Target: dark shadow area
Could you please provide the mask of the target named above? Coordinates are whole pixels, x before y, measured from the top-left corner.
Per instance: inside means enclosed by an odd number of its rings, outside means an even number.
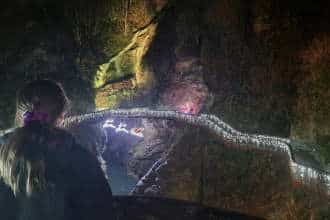
[[[117,218],[123,220],[128,220],[132,219],[137,220],[144,220],[148,219],[161,220],[229,220],[263,220],[260,218],[249,216],[235,212],[228,211],[202,206],[195,203],[188,202],[171,199],[161,198],[146,197],[126,196],[114,196],[114,205],[116,212]]]

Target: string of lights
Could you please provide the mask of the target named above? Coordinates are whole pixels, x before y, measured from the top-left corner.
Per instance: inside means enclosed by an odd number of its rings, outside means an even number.
[[[305,164],[301,161],[297,161],[291,147],[291,140],[289,139],[275,137],[262,135],[250,135],[236,130],[216,116],[208,114],[201,114],[197,115],[193,114],[188,114],[176,111],[166,110],[154,110],[146,108],[135,108],[131,109],[110,109],[69,117],[64,120],[62,125],[65,129],[83,123],[92,123],[92,124],[104,122],[103,127],[114,129],[116,133],[125,133],[141,137],[143,137],[143,130],[127,129],[127,125],[124,123],[115,124],[113,118],[147,118],[169,120],[173,120],[186,123],[191,125],[205,128],[220,138],[225,142],[233,146],[264,150],[277,151],[283,152],[288,155],[290,165],[292,172],[297,179],[318,179],[324,182],[330,191],[330,174],[327,172]],[[10,132],[10,130],[2,131],[3,134]]]
[[[288,155],[291,169],[295,177],[299,179],[322,179],[330,190],[330,175],[323,170],[319,170],[297,162],[290,147],[291,140],[289,139],[275,137],[262,135],[252,135],[240,132],[236,130],[216,116],[208,114],[199,114],[201,115],[188,114],[180,112],[167,110],[153,110],[146,108],[134,108],[132,109],[109,109],[76,116],[68,118],[64,121],[63,126],[66,127],[81,123],[98,123],[109,118],[147,118],[171,120],[179,121],[196,126],[205,128],[219,137],[224,141],[234,146],[265,150],[278,151],[284,152]],[[131,133],[122,125],[124,124],[116,126],[108,122],[109,126],[115,129],[119,132],[124,132]]]

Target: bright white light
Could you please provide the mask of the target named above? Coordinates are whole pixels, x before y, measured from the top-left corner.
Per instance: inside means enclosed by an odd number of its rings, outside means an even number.
[[[119,125],[115,125],[113,119],[109,119],[103,124],[103,128],[112,128],[117,133],[123,133],[130,134],[134,136],[136,136],[142,138],[145,136],[143,134],[144,128],[132,128],[128,130],[127,128],[127,124],[122,122],[119,123]]]
[[[112,123],[114,123],[114,120],[112,119],[107,120],[103,125],[103,128],[112,128],[116,129],[116,126]]]
[[[128,124],[122,123],[120,123],[116,129],[115,128],[116,133],[122,132],[127,133],[128,133],[130,132],[126,129],[127,125]]]

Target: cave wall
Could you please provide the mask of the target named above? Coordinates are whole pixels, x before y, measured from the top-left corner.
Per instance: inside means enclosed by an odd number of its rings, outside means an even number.
[[[235,147],[229,143],[224,142],[215,136],[202,129],[192,126],[183,126],[185,131],[179,141],[169,146],[163,156],[152,167],[139,182],[133,191],[133,195],[145,195],[153,197],[164,197],[197,202],[208,206],[238,211],[267,219],[273,220],[309,219],[312,215],[317,219],[325,219],[329,214],[328,196],[325,191],[325,186],[314,181],[308,180],[303,184],[300,180],[293,178],[289,167],[287,155],[280,152],[264,151]]]
[[[327,161],[329,149],[328,144],[327,128],[329,124],[327,97],[328,93],[327,82],[327,42],[324,36],[329,30],[329,25],[320,23],[318,19],[327,21],[326,4],[312,5],[307,3],[278,1],[210,1],[206,3],[201,1],[178,1],[174,3],[177,16],[176,24],[177,40],[175,46],[175,67],[180,67],[182,60],[198,60],[203,71],[196,71],[191,68],[196,65],[188,65],[188,70],[180,71],[176,68],[167,74],[170,79],[183,75],[193,75],[200,74],[207,85],[209,97],[213,99],[211,103],[204,103],[204,110],[220,116],[236,128],[246,132],[273,135],[292,138],[296,140],[320,144],[320,155]],[[188,136],[181,139],[178,144],[167,146],[159,164],[146,175],[144,181],[139,184],[133,193],[140,194],[162,196],[202,202],[208,205],[238,210],[272,219],[281,219],[308,218],[312,216],[326,216],[328,207],[324,193],[316,185],[301,189],[299,183],[292,181],[285,157],[271,153],[247,152],[241,150],[230,152],[230,147],[217,142],[211,143],[214,139],[205,134],[199,136],[197,130],[175,130]],[[167,106],[175,105],[175,98],[172,103],[159,101]],[[173,87],[172,93],[181,89]],[[228,171],[231,166],[238,169]],[[310,210],[305,209],[310,203]],[[157,79],[157,68],[154,73]],[[168,88],[172,88],[170,82]]]
[[[175,144],[168,149],[167,154],[155,168],[143,178],[133,192],[136,195],[143,195],[174,198],[190,201],[198,202],[205,205],[248,213],[255,216],[261,216],[271,220],[272,215],[285,215],[286,210],[292,194],[292,185],[290,173],[287,160],[285,156],[271,152],[263,152],[251,150],[233,148],[228,144],[222,142],[214,136],[209,134],[201,129],[196,128],[191,132],[187,133]]]
[[[196,71],[176,69],[183,60],[197,60],[203,68],[201,75],[207,85],[213,105],[206,103],[207,109],[214,114],[218,115],[238,129],[252,133],[260,133],[286,137],[292,137],[300,140],[318,142],[316,136],[322,136],[322,140],[326,139],[326,134],[320,135],[314,132],[307,131],[313,127],[328,127],[320,124],[315,120],[308,122],[304,119],[315,113],[319,116],[325,125],[328,121],[324,113],[317,113],[313,110],[306,114],[301,111],[303,104],[307,109],[309,104],[303,100],[316,94],[304,94],[306,84],[314,70],[308,67],[307,54],[316,42],[325,38],[329,29],[328,25],[324,24],[328,17],[326,11],[327,3],[314,4],[282,1],[265,1],[261,0],[247,1],[210,1],[206,3],[202,1],[135,1],[150,3],[137,7],[133,3],[128,11],[128,17],[136,18],[132,15],[141,13],[145,15],[139,24],[131,23],[129,18],[127,24],[128,30],[144,30],[151,18],[152,30],[138,40],[129,51],[122,53],[119,58],[119,64],[122,68],[121,73],[103,72],[107,80],[121,76],[133,74],[133,78],[120,85],[112,93],[110,88],[100,93],[105,107],[108,102],[113,106],[156,105],[171,105],[160,98],[166,95],[166,89],[172,86],[171,81],[177,80],[182,75],[196,75]],[[136,32],[132,31],[127,33],[118,31],[115,38],[129,39],[118,48],[125,49]],[[322,85],[315,83],[311,86],[321,94],[327,93]],[[104,64],[113,65],[114,59]],[[146,40],[152,38],[149,43],[143,44]],[[326,100],[325,94],[319,99]],[[328,62],[323,59],[322,64]]]
[[[70,25],[65,18],[63,8],[51,2],[29,1],[13,1],[6,6],[1,8],[1,18],[0,25],[1,29],[0,46],[1,47],[0,60],[1,95],[0,126],[3,129],[13,125],[13,120],[15,109],[15,97],[17,89],[21,87],[25,83],[34,79],[47,78],[53,79],[62,83],[72,103],[71,114],[76,113],[83,112],[94,109],[94,105],[93,100],[94,92],[91,88],[90,73],[85,73],[84,69],[94,69],[97,60],[92,48],[86,49],[79,47],[73,36],[73,32]],[[85,98],[84,100],[80,99],[82,94]],[[93,56],[93,60],[88,58]]]
[[[104,0],[95,2],[87,1],[71,1],[66,3],[59,1],[44,2],[31,0],[7,2],[1,10],[1,80],[6,82],[1,87],[2,93],[1,128],[8,127],[13,117],[15,91],[25,82],[37,78],[53,78],[63,83],[73,103],[72,112],[82,112],[88,109],[120,106],[149,105],[163,104],[160,98],[163,92],[180,73],[176,68],[177,64],[188,58],[199,60],[203,67],[202,74],[214,102],[209,111],[222,117],[235,127],[243,131],[289,137],[320,143],[327,139],[328,131],[327,107],[324,103],[327,98],[326,78],[327,72],[327,37],[329,28],[326,23],[328,16],[326,12],[328,2],[318,4],[260,0],[240,1],[184,1]],[[132,40],[137,32],[145,30],[134,43]],[[88,99],[82,100],[78,97],[82,94]],[[322,112],[312,105],[321,106]],[[318,96],[318,101],[312,100],[314,96]],[[314,92],[308,92],[310,87]]]
[[[219,116],[234,127],[244,132],[276,135],[319,144],[324,161],[329,162],[330,119],[329,114],[329,28],[328,2],[250,0],[246,1],[232,0],[212,1],[190,0],[142,0],[50,1],[24,0],[5,3],[1,9],[0,64],[0,128],[12,126],[15,104],[14,97],[17,89],[25,82],[38,78],[51,78],[62,82],[72,102],[71,114],[109,107],[125,107],[142,106],[159,107],[180,110],[183,99],[198,103],[196,110],[188,113],[209,112]],[[225,182],[231,173],[240,174],[242,167],[230,163],[230,158],[223,164],[217,162],[224,156],[223,143],[210,143],[211,138],[206,134],[195,139],[196,132],[173,125],[165,128],[172,131],[165,135],[155,135],[162,144],[160,149],[155,145],[137,146],[139,157],[131,160],[132,172],[141,177],[148,167],[140,168],[135,159],[144,160],[149,166],[162,157],[171,159],[170,166],[164,167],[162,187],[164,196],[203,202],[208,205],[238,209],[247,211],[253,208],[246,206],[249,202],[259,208],[255,214],[267,215],[273,207],[261,207],[266,201],[240,190],[238,181],[234,190]],[[286,195],[291,185],[278,185],[268,191],[269,181],[276,180],[284,163],[269,169],[266,174],[259,167],[268,167],[275,163],[277,156],[263,155],[254,156],[248,152],[238,157],[246,161],[246,173],[253,173],[254,168],[260,172],[250,179],[243,172],[238,178],[245,178],[251,192],[256,179],[261,179],[260,188],[256,188],[257,193],[267,192],[268,197],[277,196],[275,190],[284,192],[273,200],[275,204],[292,197]],[[182,91],[187,91],[191,96],[180,99]],[[147,121],[154,127],[160,127],[161,122]],[[242,204],[235,203],[240,195],[245,198]],[[210,152],[201,152],[202,146],[207,146]],[[149,154],[154,146],[158,155]],[[225,167],[233,165],[233,169],[227,173]],[[214,165],[218,171],[217,176],[213,175]],[[179,132],[186,136],[182,138],[174,132]],[[225,195],[233,190],[233,195]],[[82,131],[88,133],[88,127]]]
[[[295,109],[296,116],[292,124],[291,134],[292,138],[318,144],[325,163],[329,163],[330,159],[329,154],[330,147],[329,128],[329,120],[330,122],[329,110],[330,106],[328,101],[330,96],[329,83],[329,57],[329,34],[321,33],[323,34],[316,35],[308,46],[301,51],[300,56],[302,60],[301,71],[305,76],[304,80],[300,81],[298,89],[298,95],[297,102]]]

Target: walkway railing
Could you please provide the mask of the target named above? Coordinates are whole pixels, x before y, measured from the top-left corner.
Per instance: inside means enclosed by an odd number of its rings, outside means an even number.
[[[288,139],[262,135],[254,135],[243,133],[233,128],[215,115],[207,114],[192,115],[170,110],[154,110],[147,108],[134,108],[132,109],[110,109],[83,114],[66,118],[63,122],[62,126],[65,128],[69,128],[82,123],[97,124],[110,118],[143,118],[158,119],[173,120],[200,127],[207,129],[225,142],[229,143],[233,146],[264,150],[278,151],[286,153],[289,159],[292,172],[296,178],[302,179],[306,178],[317,179],[324,181],[330,191],[330,174],[325,169],[319,168],[322,166],[313,166],[310,161],[298,161],[291,147],[292,140]],[[10,132],[10,130],[2,131],[2,133]]]

